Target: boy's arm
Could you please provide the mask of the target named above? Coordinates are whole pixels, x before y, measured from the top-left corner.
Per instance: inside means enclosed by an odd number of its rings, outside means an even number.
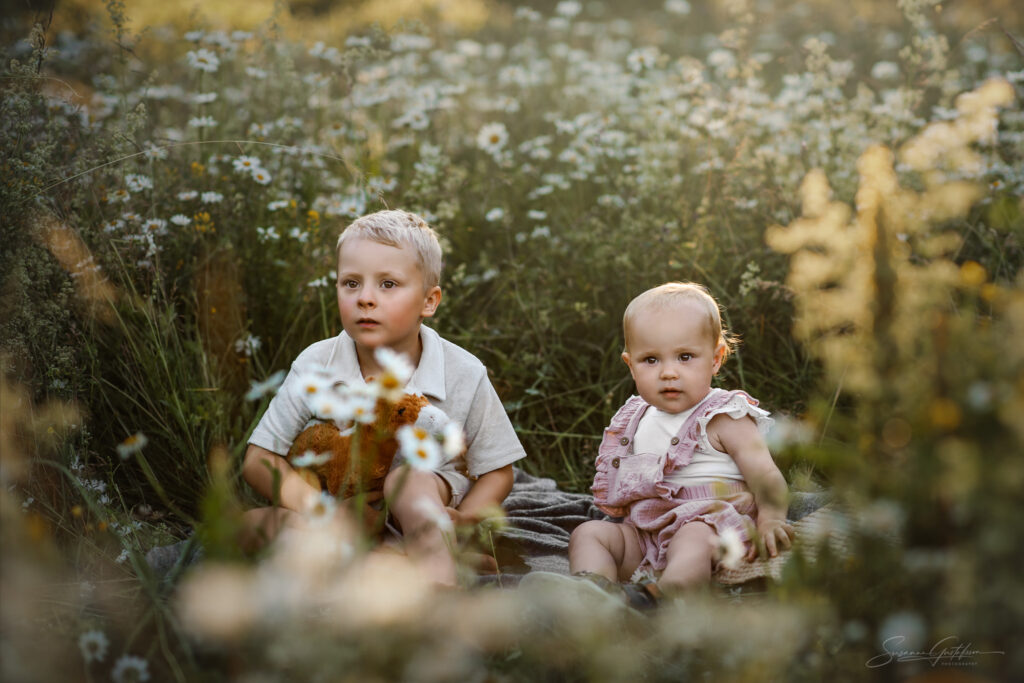
[[[457,509],[457,515],[452,516],[457,523],[475,523],[488,508],[500,507],[501,503],[512,489],[514,476],[513,465],[509,464],[481,475],[471,487]]]
[[[788,487],[783,476],[775,464],[765,443],[753,420],[749,418],[734,419],[726,414],[718,414],[708,424],[708,433],[714,447],[730,455],[734,460],[754,496],[757,507],[757,530],[769,555],[774,558],[781,549],[790,547],[794,531],[786,521],[788,506]],[[748,559],[755,559],[758,549],[756,543],[748,553]]]
[[[311,498],[319,496],[321,492],[312,486],[301,477],[282,456],[254,444],[249,444],[243,462],[243,477],[255,491],[284,508],[299,512],[304,511]],[[279,479],[279,498],[275,501],[275,479]]]

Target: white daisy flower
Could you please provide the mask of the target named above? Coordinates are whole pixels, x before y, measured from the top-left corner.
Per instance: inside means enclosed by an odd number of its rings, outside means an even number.
[[[167,223],[165,220],[158,218],[149,218],[141,226],[143,231],[160,233],[165,229]]]
[[[310,497],[305,510],[305,516],[308,522],[313,526],[317,526],[326,524],[334,518],[337,507],[337,501],[333,496],[326,492],[322,492],[319,496]]]
[[[399,428],[396,434],[399,444],[401,454],[414,468],[422,470],[433,470],[441,463],[441,451],[439,445],[426,430],[410,425],[406,425]]]
[[[276,200],[268,203],[267,208],[271,211],[275,211],[289,207],[289,200]]]
[[[278,370],[262,382],[253,382],[249,390],[245,396],[245,400],[257,400],[269,393],[274,393],[282,383],[286,374],[284,370]]]
[[[406,384],[411,377],[415,369],[409,362],[404,355],[399,354],[388,348],[380,347],[375,351],[375,359],[384,371],[374,381],[379,389],[379,396],[390,402],[397,402],[403,393]]]
[[[372,391],[365,393],[353,393],[346,396],[345,406],[346,412],[346,418],[364,424],[370,424],[374,422],[376,406],[376,397]]]
[[[314,370],[307,370],[299,373],[292,385],[293,389],[299,397],[308,402],[320,395],[331,392],[333,387],[333,381],[326,373]]]
[[[505,145],[508,139],[508,132],[506,127],[503,123],[497,122],[487,124],[480,129],[476,139],[477,145],[482,149],[489,153],[493,154],[500,151]]]
[[[310,467],[324,464],[331,460],[332,455],[330,451],[318,454],[313,451],[309,450],[299,456],[291,460],[292,467],[301,468]]]
[[[490,210],[486,213],[485,218],[488,222],[496,222],[501,220],[505,217],[505,212],[503,208],[497,207]]]
[[[98,630],[92,630],[82,633],[79,638],[78,644],[84,658],[87,663],[94,661],[102,662],[107,652],[109,645],[109,641],[104,633]]]
[[[130,192],[140,192],[144,190],[153,188],[153,182],[151,178],[145,175],[133,174],[126,174],[125,181]]]
[[[189,119],[188,124],[190,127],[201,128],[215,127],[217,125],[217,121],[211,116],[193,117]]]
[[[246,337],[236,340],[235,345],[236,353],[243,354],[248,357],[249,357],[261,347],[261,341],[259,337],[249,333]]]
[[[192,200],[198,197],[199,195],[198,191],[193,190],[189,191],[185,191],[177,193],[177,199],[180,201],[187,201]]]
[[[149,680],[150,676],[148,669],[148,662],[141,657],[129,655],[125,655],[118,659],[111,673],[111,676],[115,683],[140,683]]]
[[[200,48],[193,51],[189,51],[186,56],[189,66],[201,71],[212,73],[217,71],[220,63],[219,59],[216,54],[211,51],[204,48]]]
[[[120,188],[111,192],[108,196],[108,201],[111,203],[125,203],[132,197],[128,189]]]
[[[460,425],[453,421],[445,425],[442,435],[443,443],[442,447],[444,456],[449,460],[453,459],[459,456],[465,448],[465,443],[464,432]]]
[[[349,402],[343,400],[333,391],[320,391],[308,401],[308,405],[314,416],[322,420],[331,420],[337,422],[346,422],[351,419]]]
[[[262,185],[266,185],[270,183],[272,179],[271,175],[263,168],[257,168],[252,171],[251,176],[254,181]]]
[[[115,447],[121,459],[126,460],[132,455],[142,450],[148,443],[148,438],[141,432],[136,432]]]
[[[746,549],[736,529],[726,528],[717,537],[715,543],[720,557],[720,563],[726,567],[732,569],[736,568],[744,557],[746,553]]]
[[[187,216],[183,214],[175,214],[168,220],[174,224],[183,227],[188,225],[191,223],[191,219]]]
[[[202,203],[212,204],[221,202],[223,200],[223,196],[221,193],[213,191],[209,191],[207,192],[203,192],[200,197]]]
[[[280,239],[280,235],[274,226],[271,226],[266,228],[257,226],[256,231],[260,242],[272,241],[276,241]]]
[[[261,162],[259,158],[251,156],[242,155],[234,159],[232,163],[235,171],[242,173],[251,173],[252,171],[261,167]]]

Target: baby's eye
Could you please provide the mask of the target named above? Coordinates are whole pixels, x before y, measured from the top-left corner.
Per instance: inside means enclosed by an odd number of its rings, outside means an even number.
[[[683,353],[679,355],[679,360],[684,362],[688,361],[692,359],[692,354],[687,353]]]
[[[385,280],[381,282],[381,287],[385,289],[389,289],[393,288],[397,286],[397,282],[390,280]]]
[[[650,365],[657,363],[657,358],[652,356],[648,356],[648,357],[643,358],[642,363]]]

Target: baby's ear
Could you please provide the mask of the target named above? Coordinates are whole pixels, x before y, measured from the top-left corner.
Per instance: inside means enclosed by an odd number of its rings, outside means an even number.
[[[631,367],[630,358],[631,360],[630,354],[627,352],[623,352],[620,357],[621,357],[622,361],[629,367]]]
[[[720,343],[715,350],[715,357],[713,369],[716,374],[720,369],[723,363],[727,353],[727,349],[724,343]]]

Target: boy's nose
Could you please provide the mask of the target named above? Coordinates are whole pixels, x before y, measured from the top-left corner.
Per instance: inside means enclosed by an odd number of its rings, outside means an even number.
[[[369,289],[365,289],[360,292],[358,299],[359,306],[364,308],[369,307],[375,306],[375,300],[372,294]]]

